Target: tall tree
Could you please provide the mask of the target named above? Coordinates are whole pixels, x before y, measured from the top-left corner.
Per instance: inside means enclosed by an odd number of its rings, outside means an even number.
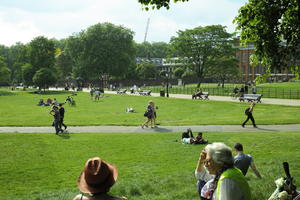
[[[198,78],[198,87],[200,87],[201,83],[208,73],[209,67],[213,66],[216,59],[222,51],[221,50],[228,46],[231,42],[234,35],[226,32],[225,27],[220,25],[213,25],[209,26],[203,27],[200,26],[193,29],[188,29],[184,31],[177,31],[178,37],[171,37],[171,44],[177,57],[181,58],[181,62],[186,65],[190,67],[196,74]]]
[[[299,67],[299,63],[300,53],[300,0],[277,1],[263,0],[250,0],[245,5],[240,8],[238,16],[235,17],[234,21],[237,25],[237,29],[241,31],[240,38],[242,43],[245,45],[250,42],[255,44],[255,49],[252,58],[252,62],[256,64],[260,63],[269,69],[267,71],[278,69],[283,69],[288,68],[293,69],[297,64]]]
[[[143,62],[139,64],[138,63],[136,70],[138,73],[140,78],[145,79],[145,80],[148,79],[153,79],[157,76],[158,72],[154,64],[150,62]]]
[[[7,66],[8,65],[4,62],[4,58],[0,56],[0,83],[8,83],[10,79],[10,75],[11,71]]]
[[[29,50],[30,62],[34,69],[37,70],[41,68],[50,68],[54,67],[55,59],[55,53],[54,42],[42,36],[41,36],[34,38],[29,44]]]
[[[122,77],[127,71],[130,65],[134,64],[135,50],[133,40],[133,32],[130,30],[121,26],[116,26],[110,23],[100,23],[90,27],[86,30],[76,36],[69,39],[70,45],[68,45],[75,62],[75,70],[76,74],[86,78],[93,79],[99,79],[100,75],[106,73],[118,77]],[[74,45],[74,41],[77,41],[78,43]]]
[[[56,77],[51,69],[47,68],[42,68],[38,70],[33,77],[33,83],[38,86],[41,91],[42,87],[44,90],[48,86],[55,83],[56,81]]]

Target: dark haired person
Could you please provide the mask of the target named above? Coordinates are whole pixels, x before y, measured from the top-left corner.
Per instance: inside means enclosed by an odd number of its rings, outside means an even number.
[[[60,116],[60,129],[61,129],[63,125],[66,131],[67,128],[67,125],[64,124],[64,116],[65,110],[63,106],[63,103],[60,103],[59,106],[60,106],[59,110]]]
[[[246,123],[247,123],[249,119],[251,120],[254,128],[257,128],[257,126],[256,126],[254,118],[252,114],[253,110],[255,106],[255,103],[251,103],[251,104],[245,111],[245,115],[247,115],[247,119],[242,123],[242,127],[244,128]]]
[[[255,165],[252,157],[248,154],[244,154],[243,151],[243,145],[239,143],[236,143],[234,146],[234,148],[237,154],[234,158],[234,163],[235,167],[239,168],[246,177],[246,175],[248,170],[250,166],[255,174],[258,178],[261,178],[261,176]]]
[[[55,128],[56,133],[57,135],[60,131],[62,134],[63,130],[60,127],[60,113],[58,108],[55,104],[52,108],[52,110],[48,113],[54,117],[53,125]]]

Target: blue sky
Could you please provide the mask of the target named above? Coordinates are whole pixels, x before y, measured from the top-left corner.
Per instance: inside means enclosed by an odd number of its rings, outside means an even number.
[[[233,18],[236,16],[240,7],[245,4],[246,0],[189,0],[189,2],[172,4],[169,10],[164,9],[148,11],[142,10],[142,6],[138,2],[138,0],[0,0],[0,43],[9,46],[19,42],[25,43],[29,42],[35,37],[42,35],[47,37],[60,39],[65,38],[86,28],[97,23],[110,22],[117,25],[121,25],[135,32],[134,40],[137,42],[143,42],[146,28],[147,19],[150,18],[150,22],[147,37],[147,42],[156,42],[161,41],[168,42],[172,36],[176,36],[177,30],[183,30],[205,25],[219,24],[227,26],[227,32],[235,32],[235,27],[232,23]]]

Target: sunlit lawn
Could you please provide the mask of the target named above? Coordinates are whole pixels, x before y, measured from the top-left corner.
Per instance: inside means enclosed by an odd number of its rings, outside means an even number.
[[[112,193],[126,196],[131,200],[165,200],[176,199],[180,200],[197,199],[194,171],[200,151],[205,146],[199,145],[184,145],[177,141],[180,137],[181,133],[157,133],[111,134],[84,133],[65,135],[60,137],[53,134],[28,134],[2,133],[0,137],[0,196],[8,200],[70,200],[79,192],[76,186],[76,180],[86,161],[89,157],[98,156],[115,164],[119,170],[119,176],[117,184],[112,189]],[[287,160],[290,164],[291,172],[299,186],[300,174],[300,163],[299,148],[300,132],[240,133],[217,133],[211,132],[203,134],[210,142],[221,141],[232,147],[237,141],[244,144],[245,151],[253,156],[258,169],[263,177],[262,181],[255,178],[254,173],[250,170],[247,175],[252,190],[253,200],[263,200],[268,198],[275,188],[274,180],[284,175],[281,163]]]
[[[126,125],[139,126],[145,119],[143,115],[149,100],[154,100],[158,107],[157,111],[158,117],[157,122],[161,125],[196,125],[219,124],[241,124],[245,118],[244,111],[249,103],[222,102],[220,101],[206,101],[186,99],[180,99],[157,97],[147,97],[124,95],[115,95],[107,94],[98,101],[91,100],[88,93],[80,92],[74,98],[78,106],[74,107],[67,104],[65,106],[66,111],[65,118],[66,125],[78,125],[82,126],[93,125]],[[70,92],[65,92],[47,91],[43,95],[26,92],[5,92],[1,91],[0,102],[0,116],[1,114],[0,126],[50,126],[52,122],[52,117],[49,113],[51,107],[39,106],[36,105],[40,98],[47,99],[48,97],[52,98],[57,98],[59,102],[64,102]],[[258,104],[254,110],[254,114],[257,124],[291,124],[300,123],[300,107],[296,107],[277,105]],[[125,113],[126,107],[132,107],[137,113]]]

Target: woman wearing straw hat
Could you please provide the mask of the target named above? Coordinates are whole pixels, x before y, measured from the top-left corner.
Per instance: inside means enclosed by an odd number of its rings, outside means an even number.
[[[107,162],[98,157],[88,159],[86,163],[83,170],[80,175],[77,181],[78,187],[82,194],[77,195],[73,200],[127,200],[127,197],[118,197],[107,194],[117,179],[118,173],[117,169],[114,165]]]

